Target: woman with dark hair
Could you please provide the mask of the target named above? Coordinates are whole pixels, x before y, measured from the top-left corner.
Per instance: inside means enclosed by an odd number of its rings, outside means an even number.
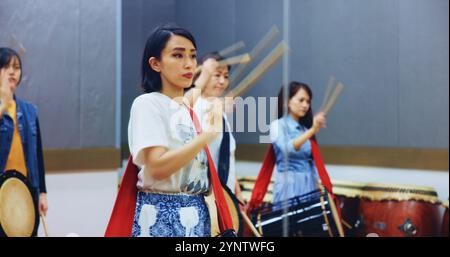
[[[9,48],[0,48],[0,173],[8,171],[15,170],[19,172],[29,180],[34,189],[34,198],[37,199],[39,214],[45,216],[48,208],[46,194],[45,173],[42,148],[42,144],[36,107],[32,104],[18,98],[15,94],[17,88],[21,81],[22,73],[22,65],[20,57],[15,51]]]
[[[294,81],[289,84],[288,102],[287,107],[288,111],[287,115],[282,116],[284,104],[283,101],[283,90],[280,91],[279,98],[279,106],[278,110],[280,118],[271,123],[270,130],[270,135],[274,151],[277,170],[275,176],[275,180],[273,192],[273,202],[278,202],[313,191],[317,188],[318,177],[312,155],[310,138],[315,140],[315,134],[326,125],[326,118],[324,113],[320,113],[313,117],[311,106],[312,96],[312,92],[308,85]],[[287,162],[284,161],[287,156]]]
[[[213,103],[212,101],[223,96],[223,94],[229,85],[229,66],[219,66],[218,62],[224,59],[223,57],[216,52],[205,54],[200,60],[200,64],[204,67],[212,67],[212,70],[203,68],[198,79],[196,80],[195,85],[197,89],[201,89],[201,94],[195,102],[194,109],[199,117],[202,121],[202,125],[206,126],[207,113]],[[239,184],[237,181],[235,167],[235,158],[236,142],[231,131],[231,127],[228,121],[227,117],[224,112],[223,119],[223,132],[213,141],[208,145],[222,184],[227,186],[234,195],[242,202],[244,202]],[[202,80],[203,75],[207,72],[209,74],[207,79]],[[213,67],[209,62],[217,63]]]
[[[195,70],[197,65],[196,56],[196,44],[194,38],[187,30],[172,26],[165,26],[156,28],[147,40],[142,61],[142,86],[145,92],[133,101],[128,129],[129,147],[133,159],[133,163],[139,167],[137,186],[137,198],[132,231],[132,236],[156,236],[171,237],[194,236],[210,236],[211,232],[210,218],[204,197],[209,192],[210,186],[208,175],[206,154],[203,149],[219,135],[222,130],[222,122],[216,121],[213,117],[222,117],[222,108],[219,103],[214,105],[208,119],[208,126],[203,128],[203,132],[197,136],[184,96],[184,91],[192,85]]]

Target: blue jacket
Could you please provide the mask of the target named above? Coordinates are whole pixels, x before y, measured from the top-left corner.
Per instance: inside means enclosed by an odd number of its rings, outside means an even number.
[[[16,110],[18,127],[22,142],[29,180],[38,194],[46,191],[45,178],[45,173],[43,155],[42,144],[36,107],[29,103],[21,100],[15,96],[14,97],[17,106]],[[13,120],[8,113],[4,113],[0,120],[0,173],[3,173],[4,171],[9,154],[14,130],[14,125]]]

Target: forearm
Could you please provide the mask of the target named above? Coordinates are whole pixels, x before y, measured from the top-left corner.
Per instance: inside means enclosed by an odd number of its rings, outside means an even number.
[[[165,179],[169,177],[178,171],[185,166],[194,159],[197,155],[214,137],[211,136],[211,134],[203,133],[198,136],[194,139],[188,143],[176,149],[167,151],[156,157],[151,153],[151,149],[147,149],[145,153],[146,157],[146,163],[145,161],[147,175],[159,180]]]
[[[207,72],[202,72],[201,74],[195,82],[194,85],[195,85],[194,88],[190,89],[185,95],[189,102],[191,107],[193,107],[195,103],[201,95],[202,92],[206,86],[211,76],[211,75],[205,73]]]
[[[242,194],[241,188],[238,180],[236,178],[235,191],[235,195],[237,196],[241,196]]]
[[[304,143],[308,140],[315,135],[316,131],[312,128],[310,128],[304,133],[296,139],[294,140],[293,145],[295,150],[299,150]]]

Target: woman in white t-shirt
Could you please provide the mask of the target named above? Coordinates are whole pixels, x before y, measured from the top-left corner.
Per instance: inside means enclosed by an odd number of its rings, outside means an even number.
[[[218,62],[224,59],[218,52],[213,52],[205,55],[201,58],[200,62],[203,68],[198,79],[194,82],[197,89],[201,89],[201,94],[195,102],[194,109],[202,122],[202,126],[206,126],[208,115],[208,111],[213,106],[213,101],[222,96],[224,92],[229,86],[229,66],[219,66]],[[236,177],[235,162],[236,141],[231,132],[231,127],[228,121],[227,117],[224,112],[223,119],[223,132],[214,140],[208,144],[217,171],[222,184],[227,186],[236,197],[242,202],[244,201],[240,187]],[[210,77],[206,80],[201,78],[205,77]],[[204,77],[204,73],[209,73]]]
[[[133,161],[139,168],[137,187],[138,192],[132,232],[132,236],[156,236],[171,237],[194,236],[210,236],[211,232],[210,224],[210,218],[204,197],[209,191],[210,187],[207,170],[207,159],[203,150],[205,146],[214,140],[220,133],[214,131],[222,131],[222,121],[216,122],[211,118],[201,134],[197,136],[195,128],[184,100],[184,90],[192,85],[193,77],[196,66],[196,46],[195,39],[186,29],[170,26],[163,26],[155,29],[148,39],[146,44],[142,62],[142,87],[146,93],[141,95],[134,100],[131,109],[128,131],[129,146]],[[218,104],[212,109],[210,117],[222,115],[222,107]]]

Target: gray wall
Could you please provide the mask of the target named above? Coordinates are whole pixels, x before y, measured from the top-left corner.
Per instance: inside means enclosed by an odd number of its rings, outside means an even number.
[[[448,0],[385,0],[371,1],[349,0],[292,0],[289,13],[290,19],[289,44],[292,50],[290,57],[290,79],[303,81],[311,85],[315,95],[313,107],[317,109],[321,103],[328,79],[332,74],[347,87],[328,119],[328,128],[319,133],[321,143],[331,145],[432,148],[448,148],[449,111],[448,90],[449,86],[448,67],[449,56],[448,45]],[[282,30],[283,0],[210,1],[192,0],[188,1],[176,1],[176,22],[192,30],[199,42],[200,52],[219,49],[235,41],[244,40],[248,52],[274,24]],[[280,62],[246,95],[253,96],[275,96],[282,79]],[[258,133],[235,133],[239,143],[257,143]],[[207,17],[200,21],[197,16]]]
[[[208,51],[221,49],[242,39],[248,47],[238,53],[251,50],[273,25],[283,28],[283,2],[278,0],[212,1],[192,0],[149,1],[141,0],[122,1],[122,10],[116,10],[116,1],[98,0],[93,4],[85,0],[56,1],[2,0],[0,4],[0,45],[8,45],[12,34],[28,49],[24,58],[24,80],[18,90],[18,95],[36,104],[39,109],[45,148],[111,147],[115,145],[115,112],[121,111],[121,142],[126,143],[129,112],[132,100],[140,93],[139,83],[140,61],[145,41],[152,28],[166,22],[175,22],[191,30],[197,38],[200,55]],[[307,82],[312,86],[315,94],[314,108],[320,104],[329,76],[334,75],[347,86],[342,97],[329,117],[328,128],[319,134],[322,144],[341,145],[435,148],[448,148],[448,58],[448,0],[387,0],[371,1],[345,0],[292,0],[290,11],[290,78]],[[281,61],[249,92],[247,96],[275,96],[282,79]],[[122,20],[122,97],[121,110],[116,110],[115,97],[116,87],[116,21],[118,14]],[[257,143],[258,133],[236,133],[239,143]],[[254,63],[258,62],[268,53],[267,49]],[[280,34],[276,41],[282,40]]]
[[[290,72],[298,71],[299,78],[309,82],[320,100],[329,75],[333,74],[347,86],[339,103],[330,115],[327,129],[320,136],[324,144],[343,145],[434,148],[448,148],[448,132],[449,128],[448,111],[448,63],[449,59],[448,44],[448,1],[444,0],[400,0],[395,1],[387,0],[372,1],[344,0],[333,1],[325,0],[292,1],[292,8],[298,15],[291,15],[292,38],[291,45],[295,49]]]
[[[174,0],[159,1],[157,0],[130,0],[122,2],[122,84],[121,131],[121,139],[123,147],[128,148],[128,128],[128,124],[131,106],[135,97],[142,93],[140,86],[140,67],[142,55],[147,38],[150,34],[153,28],[158,25],[170,22],[174,22],[175,18],[175,4]]]
[[[23,65],[24,79],[17,92],[18,96],[30,101],[38,107],[44,146],[46,148],[115,147],[115,92],[116,82],[115,61],[116,6],[115,1],[107,0],[96,0],[94,5],[90,0],[68,0],[64,1],[52,0],[35,1],[31,0],[1,0],[0,5],[0,46],[9,46],[12,34],[26,47],[26,53],[23,59]]]

